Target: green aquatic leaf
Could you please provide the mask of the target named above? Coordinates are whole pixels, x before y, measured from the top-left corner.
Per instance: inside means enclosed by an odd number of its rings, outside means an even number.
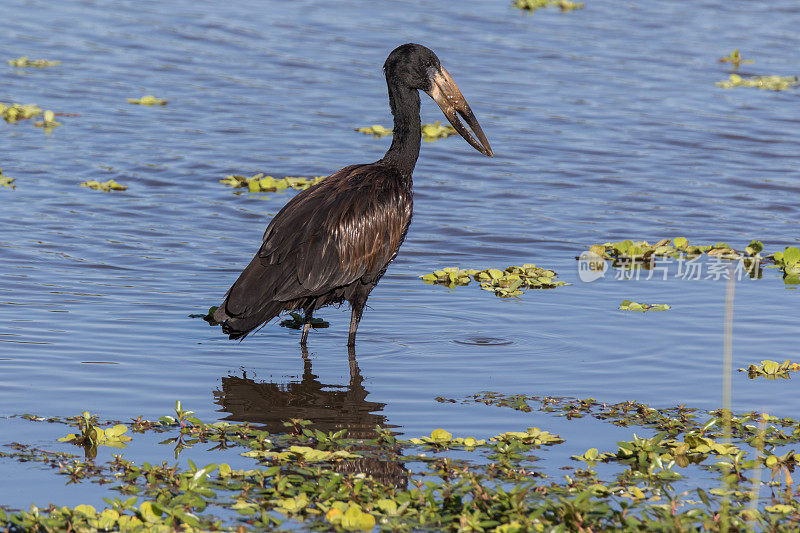
[[[671,306],[664,304],[643,304],[635,302],[628,300],[624,300],[617,309],[632,311],[639,311],[643,312],[650,311],[663,311],[667,310],[671,308]]]
[[[756,255],[762,251],[764,247],[762,242],[757,240],[753,240],[745,249],[748,254],[752,256]]]
[[[100,182],[95,180],[91,180],[80,183],[81,187],[86,187],[91,189],[105,192],[116,191],[122,191],[127,190],[127,186],[119,184],[115,180],[111,179],[105,182]]]
[[[755,63],[755,60],[749,59],[743,59],[739,50],[740,49],[734,49],[732,53],[728,56],[724,56],[718,59],[718,62],[725,63],[729,63],[733,66],[734,70],[737,70],[741,64],[750,64]]]
[[[421,129],[422,139],[426,142],[431,142],[439,139],[446,138],[456,133],[456,129],[449,125],[442,125],[440,121],[435,121],[434,123],[421,125]],[[356,128],[355,131],[378,138],[393,134],[393,130],[379,125],[372,125],[374,126]]]
[[[15,122],[32,118],[42,114],[42,109],[35,105],[29,104],[22,105],[14,103],[8,104],[0,102],[0,114],[7,123]]]
[[[34,67],[41,68],[60,65],[61,61],[56,60],[52,61],[43,59],[29,59],[28,56],[23,56],[16,59],[8,60],[7,63],[9,65],[20,68],[29,67]]]
[[[223,178],[219,182],[235,188],[247,188],[249,192],[253,193],[264,192],[273,192],[285,190],[290,188],[296,190],[304,190],[324,180],[325,176],[308,177],[294,177],[288,176],[284,178],[276,178],[272,176],[268,176],[263,173],[259,173],[251,177],[247,177],[239,175],[228,175]]]
[[[753,87],[766,90],[779,91],[787,90],[798,85],[798,76],[756,76],[745,78],[736,74],[730,74],[729,80],[718,82],[715,85],[726,89],[738,87]]]
[[[584,8],[584,2],[576,2],[569,0],[514,0],[512,6],[516,8],[532,12],[549,6],[558,7],[563,12]]]
[[[440,121],[436,120],[433,124],[425,124],[421,126],[422,139],[426,142],[430,142],[442,138],[446,138],[456,133],[456,129],[449,125],[442,125]]]
[[[386,128],[380,125],[372,125],[374,126],[357,128],[356,127],[355,131],[374,136],[375,138],[379,138],[393,133],[392,129]]]
[[[147,95],[138,99],[134,98],[130,98],[126,99],[127,104],[128,103],[149,106],[162,105],[162,106],[167,104],[167,100],[161,99],[156,97],[152,95]]]
[[[6,176],[3,176],[2,171],[2,169],[0,169],[0,186],[4,187],[8,187],[12,189],[15,189],[15,184],[14,186],[15,178],[10,177]]]
[[[783,256],[783,260],[782,260],[784,267],[790,268],[796,265],[800,260],[800,250],[796,247],[786,247]]]
[[[62,123],[55,120],[55,116],[54,112],[50,110],[46,110],[43,114],[43,121],[34,122],[34,126],[38,127],[42,127],[47,130],[51,130],[62,125]]]
[[[778,378],[785,379],[789,379],[789,372],[800,371],[800,364],[793,363],[789,358],[781,363],[770,360],[762,360],[759,365],[752,364],[745,368],[739,368],[738,372],[747,372],[749,377],[752,379],[759,377],[764,377],[768,379],[773,379]]]

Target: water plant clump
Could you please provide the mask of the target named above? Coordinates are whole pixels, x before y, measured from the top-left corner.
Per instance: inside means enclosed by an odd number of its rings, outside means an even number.
[[[43,59],[31,59],[27,56],[21,56],[21,57],[7,61],[7,64],[16,67],[34,67],[41,68],[60,65],[61,61],[56,60],[52,61]]]
[[[601,245],[594,245],[590,247],[590,251],[602,258],[615,260],[624,259],[631,261],[646,261],[659,256],[665,257],[698,256],[705,254],[723,259],[738,259],[747,257],[760,258],[760,252],[764,249],[761,241],[754,240],[742,251],[735,250],[728,243],[722,242],[711,244],[691,245],[686,237],[677,237],[673,240],[666,238],[652,245],[646,241],[636,241],[628,240],[617,242],[608,242]]]
[[[721,57],[717,61],[721,63],[730,63],[734,70],[738,70],[739,66],[742,64],[751,64],[755,63],[755,60],[749,59],[744,59],[740,53],[739,49],[734,49],[730,55]]]
[[[97,447],[102,445],[117,448],[125,448],[127,442],[132,441],[131,437],[125,434],[128,429],[124,424],[118,424],[104,429],[97,425],[97,418],[91,415],[88,411],[84,411],[79,419],[79,432],[57,439],[61,442],[68,442],[85,448],[86,453],[86,457],[91,459],[97,456]]]
[[[617,242],[608,242],[601,245],[593,245],[577,259],[588,261],[593,270],[602,270],[604,260],[611,260],[614,267],[652,269],[656,258],[660,257],[665,258],[694,260],[704,255],[719,260],[739,260],[743,268],[751,278],[762,277],[762,265],[768,258],[761,255],[764,247],[761,241],[753,240],[742,250],[736,250],[727,243],[723,242],[705,245],[693,245],[684,237],[677,237],[673,240],[663,239],[654,244],[643,241],[628,240]]]
[[[0,451],[2,457],[53,469],[78,489],[84,481],[105,484],[120,495],[104,499],[104,509],[89,505],[36,507],[25,510],[0,509],[0,524],[13,531],[46,530],[211,530],[286,529],[357,531],[579,531],[717,530],[722,521],[732,530],[790,530],[796,526],[800,506],[790,474],[800,462],[800,454],[784,448],[800,443],[800,421],[757,413],[735,414],[725,410],[703,411],[680,405],[659,409],[635,402],[604,403],[597,400],[484,392],[460,400],[437,398],[441,403],[476,403],[528,412],[535,410],[578,424],[586,417],[622,428],[641,427],[615,443],[600,443],[559,463],[545,473],[538,455],[564,444],[564,438],[537,427],[502,432],[489,439],[457,436],[438,428],[431,435],[405,440],[378,426],[369,438],[348,438],[347,429],[323,433],[308,420],[290,419],[284,423],[285,433],[270,433],[248,424],[204,423],[176,402],[174,415],[152,420],[133,418],[118,435],[166,434],[160,444],[176,456],[189,447],[210,446],[218,461],[230,456],[245,467],[232,467],[229,463],[159,462],[138,464],[124,457],[124,450],[106,460],[81,458],[69,453],[16,442]],[[71,440],[91,449],[92,431],[101,426],[117,427],[119,421],[100,422],[86,412],[77,417],[59,418],[21,415],[26,420],[78,427]],[[754,489],[762,484],[771,488],[763,497]],[[592,468],[603,462],[602,476]]]
[[[664,304],[645,304],[634,302],[630,300],[624,300],[620,305],[618,309],[622,310],[631,311],[639,311],[643,313],[647,311],[663,311],[667,310],[671,308],[671,306]]]
[[[761,76],[743,77],[737,74],[730,74],[729,79],[714,83],[715,85],[726,89],[738,87],[753,87],[766,90],[777,91],[787,90],[798,85],[798,76]]]
[[[2,175],[2,169],[0,169],[0,187],[8,187],[12,189],[15,189],[15,184],[14,186],[15,178],[10,177]]]
[[[15,122],[32,118],[42,114],[42,109],[35,105],[31,104],[20,104],[12,103],[8,104],[0,102],[0,114],[7,123]]]
[[[119,184],[115,180],[111,179],[105,182],[100,182],[95,180],[91,180],[80,183],[81,187],[86,187],[91,189],[105,192],[118,191],[122,191],[127,190],[127,186]]]
[[[780,363],[769,360],[762,360],[759,365],[752,364],[745,368],[739,368],[738,372],[747,372],[749,378],[754,379],[758,377],[764,377],[767,379],[790,379],[790,372],[800,371],[800,364],[792,362],[788,359]]]
[[[43,114],[43,121],[34,122],[34,126],[43,128],[46,130],[51,130],[62,125],[62,123],[55,120],[55,114],[51,110],[46,110]]]
[[[578,9],[583,9],[585,6],[583,2],[576,2],[569,0],[515,0],[512,4],[513,7],[531,12],[544,8],[552,6],[557,7],[563,12],[572,11]]]
[[[533,289],[554,288],[570,284],[556,279],[557,275],[555,271],[538,267],[534,264],[526,264],[522,266],[510,266],[503,270],[495,268],[488,268],[483,270],[469,269],[462,269],[458,267],[447,267],[419,277],[426,283],[444,285],[451,288],[468,285],[472,279],[479,282],[483,290],[494,292],[496,296],[504,298],[522,295],[525,289]]]
[[[776,267],[780,268],[783,272],[783,279],[786,284],[796,284],[800,283],[800,249],[796,247],[787,246],[784,251],[775,252],[772,256]]]
[[[394,132],[391,128],[386,128],[380,125],[372,125],[372,126],[356,128],[355,131],[368,135],[371,135],[376,138],[380,138],[384,136],[390,135]]]
[[[450,125],[443,125],[437,120],[436,122],[421,125],[421,132],[423,141],[430,142],[440,139],[446,138],[456,133],[456,130]],[[354,130],[378,138],[392,134],[394,130],[378,125],[358,128]]]
[[[282,178],[277,178],[260,173],[251,177],[247,177],[239,175],[228,175],[219,182],[235,188],[247,188],[249,192],[271,192],[282,191],[287,189],[304,190],[324,180],[326,176],[306,177],[297,177],[289,176]]]
[[[135,98],[130,98],[126,99],[127,103],[150,106],[161,105],[167,105],[167,100],[158,98],[152,95],[147,95],[137,99]]]
[[[438,139],[443,139],[455,134],[456,134],[455,128],[450,125],[442,125],[440,121],[438,120],[431,124],[425,124],[421,126],[422,138],[424,142],[432,142]]]

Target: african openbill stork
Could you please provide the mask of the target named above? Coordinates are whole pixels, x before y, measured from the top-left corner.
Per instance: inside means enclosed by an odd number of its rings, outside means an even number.
[[[412,216],[412,173],[419,154],[421,135],[419,90],[423,90],[434,99],[450,122],[462,137],[481,153],[491,157],[493,153],[481,127],[454,81],[431,49],[410,42],[391,51],[384,65],[391,110],[394,117],[394,135],[391,145],[382,159],[373,163],[348,166],[293,197],[272,220],[265,231],[260,249],[230,289],[214,316],[231,339],[242,338],[283,311],[303,310],[306,316],[300,343],[305,346],[313,312],[322,306],[348,301],[352,307],[348,346],[354,346],[357,328],[368,296],[395,257],[406,235]],[[478,141],[457,117],[461,115],[473,131]]]

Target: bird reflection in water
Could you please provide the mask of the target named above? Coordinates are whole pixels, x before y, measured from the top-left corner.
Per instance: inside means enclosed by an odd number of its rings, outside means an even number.
[[[373,439],[377,437],[376,427],[387,428],[398,427],[387,424],[387,418],[380,413],[386,404],[366,400],[369,393],[363,386],[364,381],[356,360],[354,347],[349,347],[350,382],[346,385],[328,385],[318,381],[318,376],[312,373],[312,364],[305,347],[301,347],[303,363],[302,380],[283,383],[271,382],[257,382],[244,375],[223,377],[221,390],[214,390],[215,401],[228,415],[222,420],[252,423],[272,433],[284,433],[290,430],[284,423],[294,418],[312,421],[311,427],[327,433],[347,429],[346,439]],[[334,470],[345,473],[366,473],[385,482],[405,486],[407,479],[407,472],[403,464],[394,460],[365,458],[338,462],[333,465]],[[371,446],[365,443],[352,448],[355,454],[360,450],[368,451]]]

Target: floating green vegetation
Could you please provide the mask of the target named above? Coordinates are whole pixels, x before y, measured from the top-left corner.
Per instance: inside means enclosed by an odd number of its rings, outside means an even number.
[[[745,368],[739,368],[738,372],[747,372],[749,377],[752,379],[759,377],[764,377],[767,379],[790,379],[790,372],[800,371],[800,364],[792,362],[788,359],[781,363],[775,361],[767,360],[761,361],[759,365],[752,364]]]
[[[369,135],[373,135],[376,139],[377,138],[393,134],[393,130],[384,127],[380,125],[375,125],[367,127],[356,128],[355,131]]]
[[[783,252],[775,252],[772,256],[776,266],[783,270],[783,279],[786,284],[796,284],[800,283],[800,250],[796,247],[786,247]]]
[[[288,317],[281,321],[279,325],[285,327],[292,329],[301,329],[305,322],[302,314],[295,312],[290,312]],[[316,329],[319,328],[327,328],[331,325],[326,321],[320,318],[312,318],[310,322],[312,328]]]
[[[432,273],[419,276],[425,283],[444,285],[452,288],[469,284],[472,279],[479,282],[483,290],[492,291],[499,297],[506,298],[522,295],[525,289],[534,289],[553,288],[570,284],[556,279],[557,275],[553,270],[545,269],[532,264],[526,264],[522,266],[510,266],[503,270],[492,268],[482,270],[470,269],[461,269],[457,267],[446,267],[440,270],[436,270]]]
[[[81,187],[86,187],[91,189],[105,192],[116,191],[122,191],[127,190],[128,187],[117,183],[115,180],[111,179],[105,182],[100,182],[95,180],[91,180],[80,183]]]
[[[247,188],[249,192],[272,192],[285,190],[290,188],[297,190],[304,190],[324,180],[326,176],[306,177],[294,177],[276,178],[260,173],[249,178],[241,175],[228,175],[219,182],[235,188]]]
[[[62,61],[51,61],[43,59],[29,59],[28,56],[23,56],[16,59],[8,60],[6,64],[16,67],[34,67],[41,68],[60,65]]]
[[[642,312],[651,311],[663,311],[667,310],[671,308],[671,306],[664,304],[644,304],[633,302],[629,300],[625,300],[620,304],[619,309],[629,311],[638,311]]]
[[[472,448],[483,445],[487,442],[483,439],[479,440],[472,437],[458,437],[454,438],[452,434],[443,429],[436,429],[431,432],[431,437],[412,438],[409,442],[418,445],[431,447],[437,449],[443,449],[453,447],[457,447]]]
[[[737,259],[746,258],[761,259],[760,252],[764,249],[761,241],[754,240],[741,251],[734,250],[728,243],[720,242],[710,245],[690,245],[688,240],[683,237],[678,237],[673,240],[666,238],[652,245],[646,241],[635,241],[627,240],[619,242],[608,242],[601,245],[593,245],[589,248],[591,253],[603,259],[635,261],[644,262],[660,256],[677,258],[683,256],[696,257],[705,254],[723,259]]]
[[[16,443],[3,448],[0,456],[53,469],[73,484],[93,482],[107,485],[120,496],[105,498],[104,509],[89,505],[36,507],[25,510],[0,509],[0,524],[11,531],[110,530],[135,531],[278,529],[282,530],[519,532],[526,531],[718,531],[724,523],[729,531],[795,531],[800,510],[790,473],[800,464],[800,454],[780,448],[800,443],[800,421],[757,413],[736,414],[723,410],[706,412],[681,406],[658,409],[635,402],[606,403],[591,399],[506,395],[484,392],[459,401],[511,408],[523,412],[538,411],[578,423],[585,416],[623,428],[640,427],[653,436],[632,435],[617,442],[591,448],[547,470],[564,473],[550,477],[542,470],[538,454],[564,442],[561,437],[537,428],[504,432],[488,440],[454,436],[444,429],[433,430],[431,436],[401,441],[390,431],[377,427],[372,438],[348,439],[346,429],[329,433],[314,429],[309,421],[294,419],[285,422],[286,433],[271,433],[246,424],[204,423],[176,402],[175,415],[151,421],[138,417],[126,426],[132,434],[167,434],[161,445],[173,447],[176,456],[185,448],[204,445],[218,457],[254,463],[238,470],[227,463],[136,463],[120,453],[105,461],[81,459],[68,453]],[[100,424],[86,413],[76,418],[51,418],[23,415],[26,420],[79,427],[78,437]],[[770,488],[764,497],[758,493],[762,484]],[[591,468],[604,462],[603,475]],[[439,402],[458,403],[453,399],[437,398]]]
[[[62,442],[68,442],[85,448],[87,458],[92,458],[96,457],[97,451],[97,447],[101,445],[117,448],[125,448],[127,442],[132,440],[130,436],[125,435],[128,429],[124,424],[117,424],[112,427],[104,429],[97,425],[97,418],[91,415],[88,411],[84,411],[79,419],[79,432],[57,439]]]
[[[438,120],[431,124],[426,124],[422,125],[422,139],[426,142],[431,142],[441,138],[446,138],[456,133],[455,128],[450,125],[442,125]]]
[[[735,70],[737,70],[741,64],[751,64],[755,63],[755,60],[749,59],[743,59],[739,50],[740,49],[735,49],[729,56],[725,56],[718,59],[718,62],[723,63],[730,63]]]
[[[423,124],[421,127],[422,139],[426,142],[431,142],[440,139],[446,138],[456,133],[456,129],[449,125],[443,125],[438,120],[431,124]],[[377,138],[393,134],[393,130],[379,125],[372,125],[374,126],[357,128],[354,130],[368,135],[372,135]]]
[[[11,189],[15,189],[15,184],[14,186],[15,178],[10,177],[2,175],[2,169],[0,169],[0,186],[5,187],[10,187]]]
[[[46,130],[51,130],[62,125],[62,123],[55,120],[55,115],[51,110],[46,110],[43,114],[43,121],[34,122],[34,126],[38,127],[42,127]]]
[[[32,118],[42,114],[42,110],[38,106],[31,104],[27,104],[23,105],[14,103],[8,104],[0,102],[0,113],[5,121],[9,123],[15,122]]]
[[[576,2],[569,0],[514,0],[512,6],[516,8],[533,12],[539,9],[551,6],[558,7],[563,12],[579,9],[583,9],[585,6],[583,2]]]
[[[798,85],[798,76],[755,76],[746,78],[735,74],[730,74],[729,80],[725,80],[720,82],[716,82],[715,85],[726,89],[738,87],[754,87],[765,90],[780,91],[789,89]]]
[[[146,95],[139,99],[131,98],[126,99],[127,103],[150,106],[161,105],[167,105],[167,100],[157,98],[151,95]]]

